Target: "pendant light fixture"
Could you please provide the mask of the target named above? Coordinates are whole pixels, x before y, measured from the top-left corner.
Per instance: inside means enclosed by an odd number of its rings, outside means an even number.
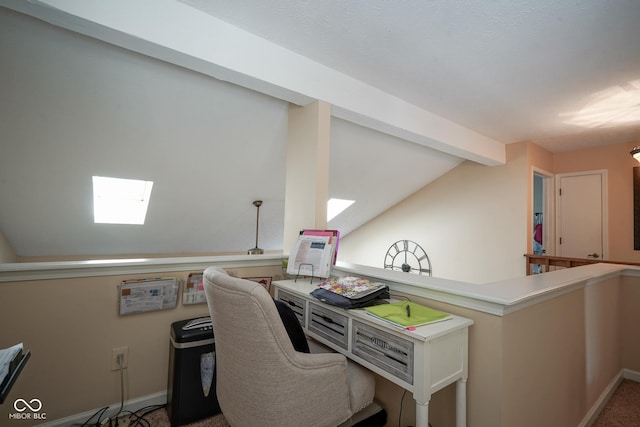
[[[253,202],[253,204],[257,209],[256,230],[256,240],[255,247],[252,249],[248,250],[248,254],[251,255],[255,255],[262,254],[264,253],[263,249],[259,248],[258,246],[258,242],[259,220],[259,214],[260,206],[261,206],[263,202],[261,200],[257,200]]]
[[[640,146],[637,146],[633,148],[630,153],[639,163],[640,161]]]

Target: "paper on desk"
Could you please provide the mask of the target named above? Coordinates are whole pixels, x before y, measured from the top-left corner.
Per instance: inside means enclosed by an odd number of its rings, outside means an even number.
[[[328,236],[300,235],[290,255],[287,269],[287,273],[293,275],[299,274],[302,275],[320,277],[328,277],[330,273],[330,265],[332,261],[333,253],[333,246],[329,243],[330,237]]]
[[[450,319],[452,317],[450,314],[414,303],[409,301],[399,301],[392,303],[372,306],[363,308],[368,313],[380,319],[402,327],[418,326]]]

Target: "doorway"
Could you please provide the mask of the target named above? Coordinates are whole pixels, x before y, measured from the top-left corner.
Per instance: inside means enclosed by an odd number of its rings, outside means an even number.
[[[532,214],[532,253],[539,254],[553,255],[555,252],[553,243],[554,239],[553,235],[554,231],[553,222],[554,224],[553,206],[554,202],[553,195],[553,174],[536,168],[533,169]],[[544,265],[533,264],[532,273],[536,274],[544,272]]]

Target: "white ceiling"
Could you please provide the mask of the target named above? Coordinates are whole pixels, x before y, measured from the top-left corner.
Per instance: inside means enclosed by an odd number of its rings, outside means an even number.
[[[383,90],[420,107],[503,143],[532,140],[553,152],[567,151],[588,146],[625,142],[636,139],[640,134],[640,121],[624,127],[588,129],[566,123],[569,114],[579,111],[606,93],[619,88],[635,90],[635,118],[639,119],[640,87],[640,2],[633,0],[606,1],[598,0],[509,0],[489,1],[467,0],[394,1],[382,0],[343,1],[243,0],[181,0],[229,23]]]
[[[567,124],[570,115],[618,88],[632,101],[628,111],[638,111],[640,100],[632,85],[640,79],[640,2],[634,0],[602,1],[389,1],[381,0],[356,1],[150,0],[101,2],[0,0],[0,5],[51,23],[54,27],[0,7],[0,54],[4,64],[1,85],[0,129],[4,129],[0,162],[0,231],[20,256],[111,255],[133,253],[191,253],[247,250],[254,245],[255,199],[262,199],[260,246],[269,251],[283,248],[284,168],[288,101],[302,105],[320,98],[333,104],[330,197],[354,199],[358,202],[329,224],[347,234],[468,158],[490,166],[504,162],[502,144],[531,140],[554,152],[640,139],[640,124],[591,128]],[[148,220],[144,227],[100,226],[91,223],[90,175],[96,174],[155,180]]]

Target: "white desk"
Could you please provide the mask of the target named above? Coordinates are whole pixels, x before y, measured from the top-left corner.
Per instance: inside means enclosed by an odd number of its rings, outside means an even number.
[[[306,333],[313,338],[411,392],[416,403],[416,426],[428,427],[428,406],[432,394],[456,381],[456,427],[466,427],[466,383],[468,376],[468,328],[473,324],[472,320],[457,316],[445,321],[419,327],[412,331],[394,327],[367,314],[362,310],[346,310],[322,303],[309,294],[318,284],[310,284],[308,279],[274,281],[276,299],[288,302],[299,318]]]

